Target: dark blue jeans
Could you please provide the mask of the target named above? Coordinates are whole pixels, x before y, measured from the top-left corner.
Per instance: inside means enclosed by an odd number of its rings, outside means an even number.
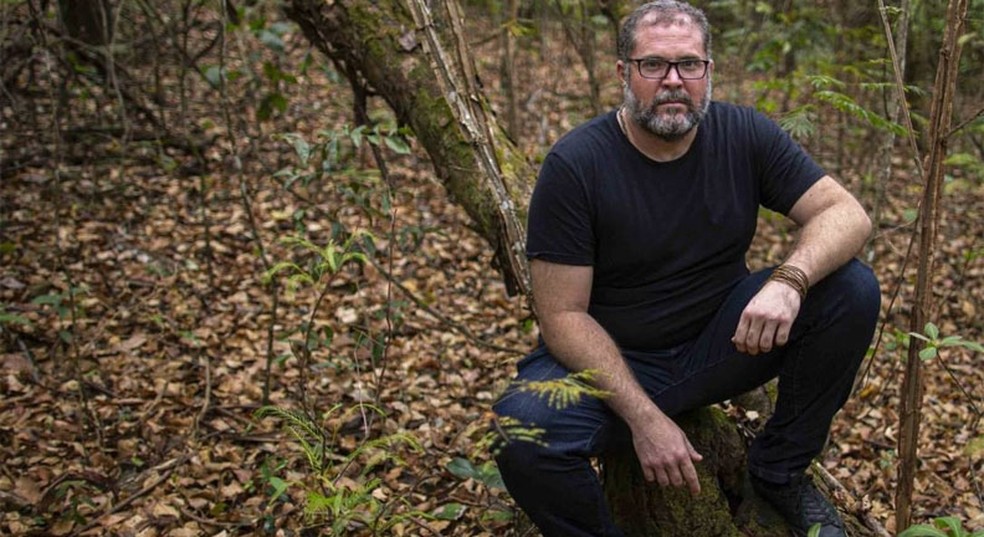
[[[742,311],[772,271],[755,272],[737,285],[716,315],[697,338],[674,348],[649,352],[623,351],[623,355],[639,382],[661,410],[669,416],[731,398],[779,376],[779,391],[775,412],[749,450],[749,472],[779,484],[804,471],[823,448],[833,417],[845,402],[873,334],[879,310],[880,288],[870,268],[853,260],[811,288],[794,323],[788,345],[754,356],[739,353],[730,340]],[[588,398],[559,411],[536,394],[509,389],[495,405],[495,413],[545,429],[544,444],[522,441],[508,442],[495,456],[509,493],[547,537],[622,536],[612,521],[599,480],[589,461],[617,443],[626,441],[628,429],[600,399]],[[518,363],[517,382],[563,378],[570,373],[542,345]]]

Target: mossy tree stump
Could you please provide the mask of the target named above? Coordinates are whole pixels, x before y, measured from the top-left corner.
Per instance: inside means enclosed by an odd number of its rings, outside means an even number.
[[[748,482],[746,465],[747,447],[735,424],[719,407],[705,407],[674,418],[704,460],[695,465],[701,486],[701,493],[693,498],[687,489],[672,487],[661,488],[658,484],[646,482],[631,444],[624,450],[610,453],[602,460],[602,478],[606,495],[617,524],[628,537],[787,537],[792,534],[786,523],[769,505],[755,495]],[[868,520],[864,512],[840,512],[851,537],[887,536],[887,532]],[[744,408],[755,409],[765,416],[771,415],[775,392],[761,389],[743,395],[735,401]],[[813,479],[818,489],[836,505],[853,503],[821,479]]]
[[[790,533],[781,518],[754,496],[745,480],[747,448],[735,425],[721,409],[714,407],[705,407],[680,416],[675,420],[687,435],[696,450],[703,455],[703,461],[696,465],[701,487],[701,493],[694,498],[685,488],[665,487],[646,482],[631,444],[624,450],[613,452],[604,458],[602,474],[606,495],[618,525],[630,537],[686,536],[691,537],[735,537],[746,535],[761,537],[786,537]]]

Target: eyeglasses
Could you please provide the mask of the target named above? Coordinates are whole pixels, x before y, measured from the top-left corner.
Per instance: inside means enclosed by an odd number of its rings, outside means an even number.
[[[702,79],[706,74],[708,65],[711,60],[706,60],[690,59],[678,61],[672,61],[656,58],[643,58],[635,59],[629,58],[628,61],[635,63],[641,76],[648,79],[662,79],[668,76],[671,68],[675,68],[680,79],[685,80],[693,80]]]

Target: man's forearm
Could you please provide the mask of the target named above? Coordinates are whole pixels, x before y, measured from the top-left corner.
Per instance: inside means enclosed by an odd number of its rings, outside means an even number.
[[[807,275],[811,284],[816,283],[847,262],[860,251],[871,232],[871,223],[864,211],[858,205],[844,204],[831,207],[817,215],[804,225],[800,232],[800,238],[786,262],[803,270]]]
[[[659,410],[646,395],[612,339],[593,317],[583,312],[564,312],[551,315],[549,319],[541,319],[541,332],[548,347],[555,358],[572,371],[595,370],[601,372],[595,385],[611,394],[606,401],[610,408],[631,426],[637,421],[646,419]]]

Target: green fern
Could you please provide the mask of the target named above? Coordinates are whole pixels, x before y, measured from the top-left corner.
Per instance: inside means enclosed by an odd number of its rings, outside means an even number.
[[[556,409],[562,410],[580,402],[582,397],[593,397],[602,399],[611,396],[609,392],[595,387],[591,383],[598,378],[599,371],[590,369],[575,373],[562,378],[543,381],[528,381],[519,386],[519,391],[535,393],[542,398],[546,398],[549,406]]]
[[[403,466],[405,462],[399,452],[405,448],[419,453],[424,449],[415,438],[404,432],[366,440],[344,456],[336,451],[343,424],[351,417],[368,412],[386,416],[382,410],[372,405],[363,404],[347,407],[336,403],[319,416],[321,423],[314,421],[315,417],[299,410],[266,405],[255,412],[257,418],[273,417],[282,421],[282,426],[299,445],[311,472],[306,483],[288,483],[274,476],[267,477],[267,481],[278,484],[274,488],[278,497],[290,486],[305,486],[306,496],[304,510],[306,519],[313,522],[330,524],[327,535],[347,535],[353,526],[372,527],[376,533],[411,517],[428,518],[432,516],[410,508],[402,499],[382,503],[373,494],[383,482],[372,474],[385,465]],[[397,511],[394,502],[406,508]]]

